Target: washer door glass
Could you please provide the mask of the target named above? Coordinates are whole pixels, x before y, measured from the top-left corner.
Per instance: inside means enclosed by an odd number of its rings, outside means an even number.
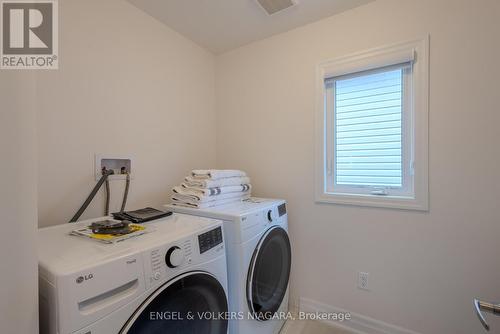
[[[121,332],[133,334],[162,334],[166,333],[173,334],[197,333],[216,334],[227,334],[228,319],[219,319],[220,315],[228,311],[227,298],[223,288],[216,278],[206,273],[200,272],[194,272],[182,275],[172,281],[165,284],[149,297],[129,320]]]
[[[249,307],[257,319],[262,321],[269,320],[278,310],[286,293],[289,279],[291,264],[291,248],[287,232],[282,227],[273,227],[266,232],[260,241],[254,252],[250,266],[248,275],[247,288],[247,296]]]

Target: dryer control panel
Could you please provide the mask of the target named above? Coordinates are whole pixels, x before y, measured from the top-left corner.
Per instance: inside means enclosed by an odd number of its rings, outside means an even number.
[[[286,203],[283,203],[278,206],[278,213],[280,217],[286,214],[287,212],[286,207]]]
[[[245,214],[234,224],[225,224],[224,229],[228,231],[228,234],[232,236],[230,242],[238,244],[246,242],[257,236],[269,228],[276,225],[286,229],[288,228],[288,212],[286,202],[280,200],[280,202],[272,204],[268,206]]]

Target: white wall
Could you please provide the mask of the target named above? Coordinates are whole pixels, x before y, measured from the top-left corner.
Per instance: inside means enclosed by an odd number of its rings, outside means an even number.
[[[83,202],[95,183],[94,174],[94,153],[131,154],[136,158],[133,164],[134,173],[128,205],[129,209],[166,203],[169,199],[170,190],[192,167],[209,167],[215,165],[214,56],[123,0],[89,1],[65,0],[59,2],[59,38],[60,54],[59,71],[37,71],[37,86],[39,181],[39,225],[44,226],[67,222]],[[82,218],[99,216],[103,214],[104,198],[102,191]],[[113,210],[119,209],[124,182],[112,181]]]
[[[34,106],[35,87],[33,73],[14,71],[0,71],[0,154],[1,158],[0,175],[0,229],[0,265],[1,271],[0,294],[0,333],[25,334],[34,334],[38,332],[38,293],[37,286],[38,282],[36,248],[37,217],[36,166],[36,147],[35,143],[36,125]]]
[[[496,0],[379,0],[365,6],[232,51],[217,58],[217,150],[218,168],[244,168],[252,177],[256,196],[284,197],[289,201],[290,225],[294,254],[292,281],[292,297],[305,297],[424,333],[481,333],[482,329],[472,310],[472,298],[476,296],[500,301],[500,270],[498,259],[500,252],[499,195],[500,191],[498,129],[500,118],[498,103],[500,2]],[[430,212],[424,212],[314,204],[314,157],[315,67],[320,61],[383,45],[414,39],[429,33],[431,37],[430,106]],[[371,291],[366,292],[356,289],[357,271],[369,271]],[[489,318],[496,331],[500,334],[500,321]]]

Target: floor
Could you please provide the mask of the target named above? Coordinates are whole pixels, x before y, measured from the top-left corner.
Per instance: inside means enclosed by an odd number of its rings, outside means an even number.
[[[319,321],[303,320],[289,320],[283,327],[280,334],[352,334],[353,332],[343,329],[329,325]]]

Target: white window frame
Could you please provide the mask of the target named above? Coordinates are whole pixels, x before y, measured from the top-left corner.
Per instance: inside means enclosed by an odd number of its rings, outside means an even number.
[[[321,63],[317,66],[317,84],[315,178],[315,202],[407,209],[428,211],[428,121],[429,67],[429,35],[425,38],[378,48],[354,54]],[[404,63],[411,63],[411,75],[406,71],[404,85],[410,88],[410,95],[403,98],[405,104],[403,108],[403,174],[403,187],[398,190],[394,189],[376,189],[368,187],[361,187],[356,192],[352,186],[344,187],[334,186],[334,149],[333,94],[325,85],[325,79],[355,75],[360,72],[381,70]]]
[[[335,193],[357,195],[370,195],[376,193],[386,196],[396,196],[400,197],[413,196],[413,191],[414,187],[413,182],[412,152],[413,146],[413,129],[411,125],[413,120],[412,85],[413,68],[412,63],[405,63],[403,64],[393,65],[338,77],[332,78],[329,85],[325,87],[326,147],[326,161],[327,159],[326,184],[326,193]],[[403,84],[402,111],[402,187],[351,185],[340,185],[336,183],[336,178],[337,174],[335,161],[336,157],[336,149],[335,136],[336,132],[335,115],[335,82],[339,80],[343,80],[356,77],[395,70],[400,68],[403,72],[402,83]]]

